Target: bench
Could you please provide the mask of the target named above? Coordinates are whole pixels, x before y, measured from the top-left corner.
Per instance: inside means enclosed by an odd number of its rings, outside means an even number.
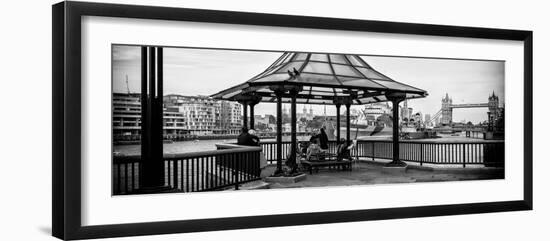
[[[304,167],[308,170],[310,174],[313,174],[313,168],[315,168],[317,173],[319,167],[342,167],[343,169],[347,169],[346,168],[350,171],[352,170],[352,162],[347,160],[337,161],[338,160],[334,160],[314,161],[302,160],[301,162]]]

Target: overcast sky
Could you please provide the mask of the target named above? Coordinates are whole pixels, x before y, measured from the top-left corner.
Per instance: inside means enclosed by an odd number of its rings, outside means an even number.
[[[460,60],[443,59],[367,56],[360,56],[375,69],[397,81],[426,90],[429,94],[427,98],[409,100],[408,105],[416,112],[435,114],[441,107],[441,100],[447,92],[453,100],[453,104],[468,103],[486,103],[489,96],[494,91],[500,100],[501,106],[504,100],[504,62],[496,61]],[[244,82],[263,71],[283,53],[276,52],[241,51],[177,48],[164,48],[164,94],[201,95],[211,95],[227,88]],[[113,92],[127,92],[126,77],[128,75],[128,85],[130,92],[140,92],[140,48],[128,46],[113,46]],[[476,108],[474,109],[454,109],[453,114],[453,121],[459,121],[464,120],[476,123],[487,119],[487,108]],[[275,114],[275,104],[263,103],[255,107],[255,114]],[[319,105],[312,105],[315,114],[323,114],[324,107]],[[332,106],[327,106],[327,115],[334,115],[336,109]],[[298,105],[298,110],[302,111],[303,105]]]

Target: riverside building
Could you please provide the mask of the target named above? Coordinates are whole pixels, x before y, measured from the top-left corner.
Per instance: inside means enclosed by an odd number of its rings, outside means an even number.
[[[171,94],[163,97],[163,135],[167,138],[184,135],[215,135],[238,134],[242,121],[241,105],[235,102],[216,100],[203,96],[187,96]],[[140,94],[132,93],[113,93],[113,135],[115,140],[136,140],[140,138],[141,124],[141,98]]]

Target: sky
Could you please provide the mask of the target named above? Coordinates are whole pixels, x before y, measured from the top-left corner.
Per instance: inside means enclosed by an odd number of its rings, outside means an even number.
[[[447,59],[377,56],[360,55],[364,60],[376,70],[399,82],[426,90],[429,95],[425,98],[408,100],[408,106],[413,108],[414,113],[419,112],[423,115],[427,113],[433,116],[441,107],[441,100],[447,92],[453,100],[453,104],[470,103],[487,103],[488,97],[494,92],[499,97],[501,107],[504,100],[504,62],[498,61],[465,60]],[[164,48],[164,94],[201,95],[210,95],[225,89],[244,82],[263,71],[283,53],[279,52],[251,51],[208,49],[176,48]],[[140,48],[135,46],[127,46],[115,45],[112,52],[113,62],[113,92],[140,92]],[[453,121],[470,121],[477,123],[487,119],[487,108],[476,108],[472,109],[453,109]],[[255,107],[255,115],[275,114],[276,110],[275,104],[269,103],[261,103]],[[307,105],[307,110],[312,107],[315,114],[323,115],[324,105]],[[327,115],[335,115],[335,107],[327,105],[326,110]],[[298,105],[297,109],[301,111],[304,105]],[[126,85],[126,75],[129,81]]]

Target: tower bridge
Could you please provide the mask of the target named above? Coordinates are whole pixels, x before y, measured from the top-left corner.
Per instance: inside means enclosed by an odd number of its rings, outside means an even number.
[[[498,118],[499,112],[499,98],[495,95],[494,90],[492,94],[488,98],[488,103],[475,103],[457,104],[453,104],[451,99],[447,92],[442,101],[442,106],[440,110],[432,117],[430,121],[433,122],[438,123],[437,120],[440,120],[439,124],[444,125],[449,125],[453,123],[453,109],[460,108],[489,108],[488,117],[489,121],[494,121]]]

